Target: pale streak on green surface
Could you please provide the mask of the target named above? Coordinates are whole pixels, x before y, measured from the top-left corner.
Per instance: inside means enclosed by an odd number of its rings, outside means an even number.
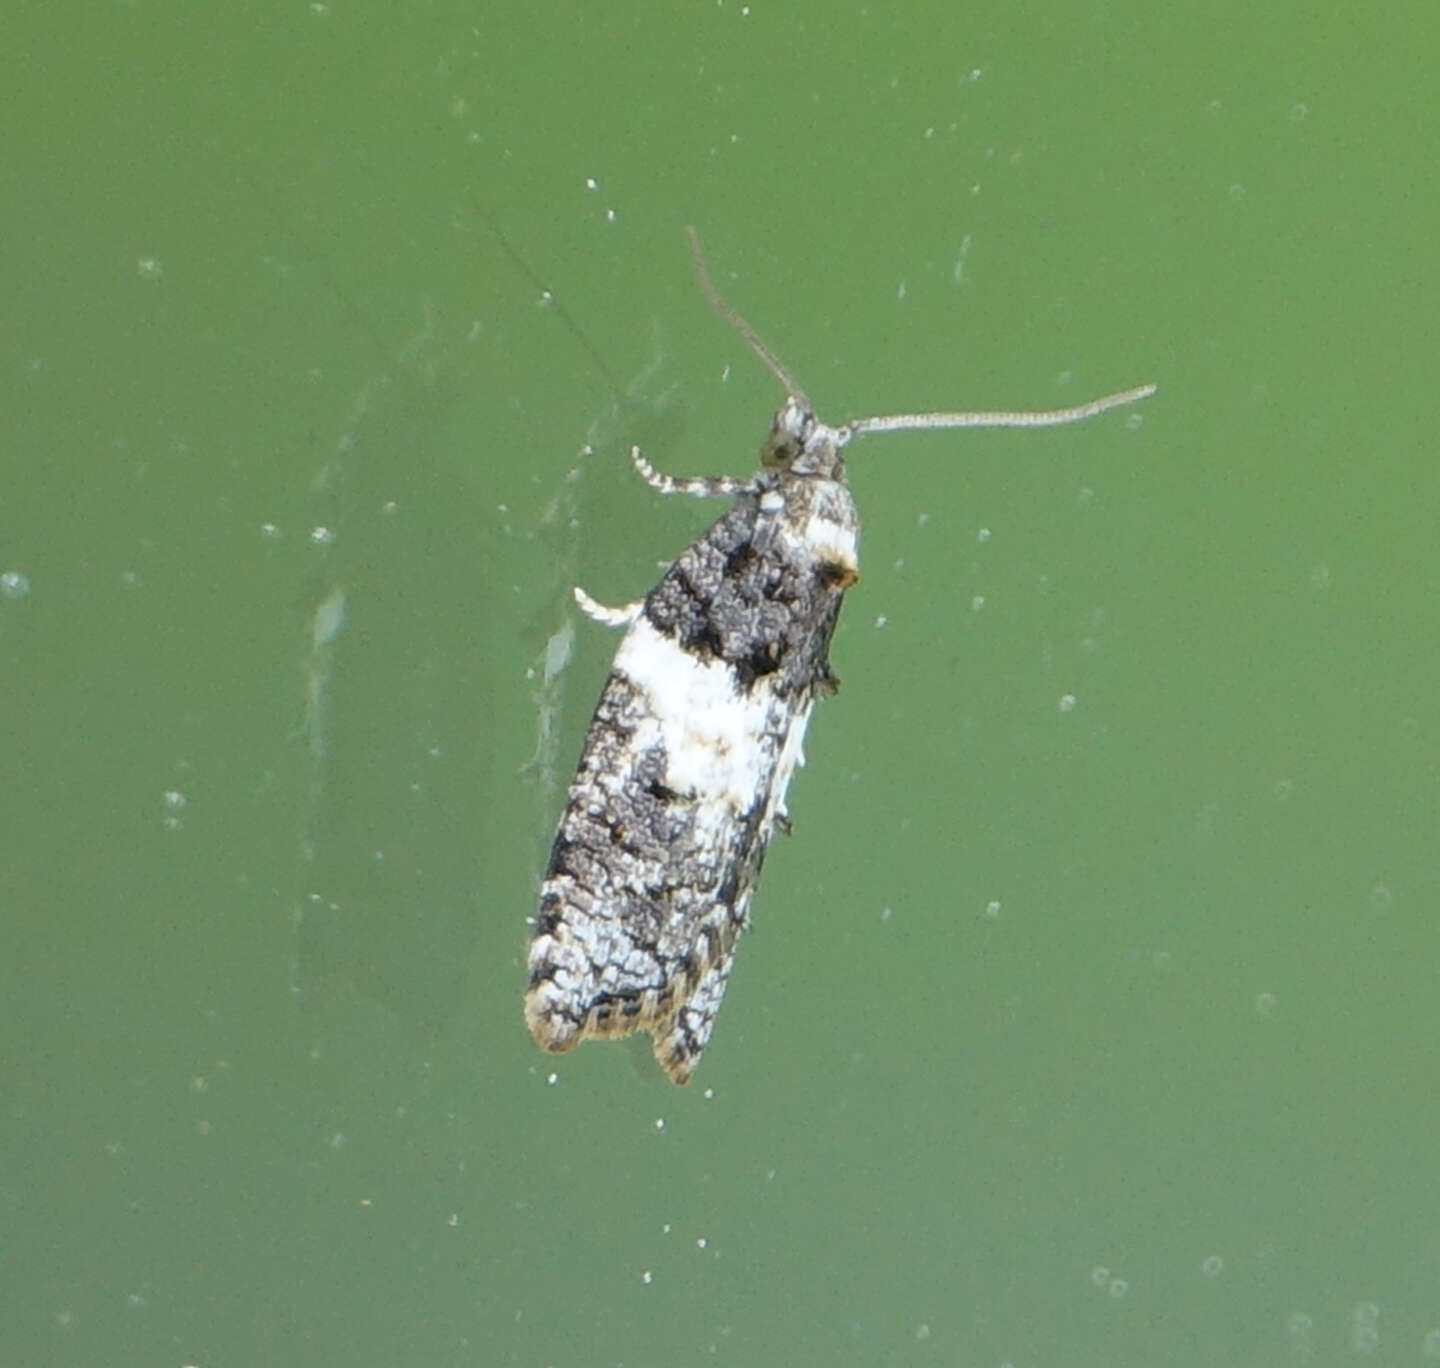
[[[32,579],[29,598],[0,603],[7,667],[6,1004],[0,1358],[30,1364],[1275,1364],[1421,1361],[1439,1316],[1433,1054],[1437,466],[1433,454],[1433,22],[1379,9],[1318,17],[1312,7],[737,5],[100,7],[78,25],[31,5],[8,28],[3,563]],[[820,711],[792,797],[796,834],[772,853],[716,1036],[692,1091],[678,1098],[614,1050],[582,1049],[552,1087],[520,1024],[521,951],[542,853],[530,666],[554,629],[563,562],[606,602],[641,593],[705,515],[652,497],[622,459],[628,440],[671,473],[748,472],[778,395],[694,289],[680,226],[699,224],[718,285],[803,381],[825,418],[931,408],[1057,406],[1149,377],[1163,388],[1143,409],[1054,433],[934,434],[855,450],[864,568],[834,647],[844,689]],[[288,994],[308,782],[303,732],[310,484],[367,389],[427,324],[442,382],[395,422],[465,488],[452,535],[476,540],[476,599],[495,638],[474,737],[497,752],[474,792],[481,925],[469,1001],[438,1042],[418,1042],[358,993],[300,1018]],[[585,471],[574,543],[542,521],[610,391],[472,212],[483,203],[624,377],[654,355],[691,407],[684,431],[620,433]],[[581,627],[561,728],[572,755],[613,642]]]

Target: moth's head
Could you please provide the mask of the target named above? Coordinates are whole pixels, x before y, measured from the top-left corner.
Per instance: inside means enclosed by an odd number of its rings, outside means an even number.
[[[770,433],[761,451],[761,463],[764,468],[832,479],[843,479],[842,449],[850,434],[845,428],[838,431],[818,420],[803,395],[791,394],[772,420]]]

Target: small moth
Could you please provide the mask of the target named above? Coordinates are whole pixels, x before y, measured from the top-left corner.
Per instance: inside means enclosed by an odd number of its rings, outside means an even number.
[[[734,505],[678,557],[645,599],[617,609],[603,608],[577,587],[575,597],[589,617],[626,629],[587,734],[545,874],[529,954],[525,1018],[533,1038],[545,1050],[564,1053],[588,1037],[613,1038],[649,1030],[656,1059],[674,1083],[688,1082],[710,1037],[773,830],[789,830],[785,800],[814,703],[838,688],[827,654],[845,593],[858,580],[858,515],[846,482],[843,451],[857,435],[912,429],[1051,426],[1079,421],[1153,394],[1149,384],[1064,409],[1041,412],[951,412],[862,418],[834,428],[821,421],[801,388],[750,327],[717,293],[690,228],[691,249],[702,290],[788,392],[761,450],[761,471],[749,478],[677,479],[658,473],[635,447],[631,459],[642,478],[660,493],[735,498]]]

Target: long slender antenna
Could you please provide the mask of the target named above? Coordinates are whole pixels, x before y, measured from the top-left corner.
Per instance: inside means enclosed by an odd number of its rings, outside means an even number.
[[[1158,388],[1156,384],[1150,383],[1067,408],[1041,411],[940,412],[881,416],[853,420],[845,425],[852,435],[913,429],[1042,427],[1074,423],[1152,395]]]
[[[701,287],[711,305],[742,337],[784,387],[789,395],[800,402],[808,413],[813,411],[808,398],[794,377],[742,316],[721,296],[711,280],[704,258],[698,233],[693,226],[687,224],[686,229],[692,257]]]
[[[604,357],[587,334],[574,319],[559,296],[513,244],[485,205],[472,201],[474,212],[511,262],[539,291],[542,304],[558,318],[571,333],[614,394],[623,401],[626,389],[612,373]]]
[[[992,411],[917,413],[870,417],[852,420],[839,429],[847,438],[868,433],[923,429],[963,428],[1011,428],[1056,426],[1078,422],[1155,394],[1158,385],[1150,383],[1062,409],[1035,411]],[[741,315],[719,294],[710,277],[696,228],[687,224],[686,230],[699,283],[710,304],[741,336],[804,410],[813,415],[813,407],[797,381]]]

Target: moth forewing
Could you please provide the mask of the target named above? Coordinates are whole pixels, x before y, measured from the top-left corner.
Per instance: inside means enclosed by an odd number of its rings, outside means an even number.
[[[661,492],[735,498],[735,504],[681,554],[642,602],[619,609],[602,608],[577,588],[576,598],[592,618],[626,628],[585,740],[546,870],[528,958],[527,1026],[540,1047],[560,1053],[585,1040],[650,1031],[657,1060],[676,1083],[688,1082],[710,1037],[775,824],[788,828],[785,800],[815,700],[837,686],[827,655],[845,591],[858,580],[858,515],[845,481],[844,450],[853,437],[872,432],[962,426],[1039,426],[1078,421],[1154,392],[1148,385],[1072,408],[1034,413],[937,413],[860,419],[835,429],[821,422],[790,374],[712,287],[692,231],[692,244],[703,291],[789,390],[761,453],[761,470],[752,478],[675,479],[655,471],[636,448],[632,455],[640,475]]]
[[[817,694],[833,686],[827,651],[845,587],[854,580],[857,519],[847,490],[836,481],[775,470],[762,472],[734,506],[677,559],[639,608],[625,632],[590,728],[546,873],[531,951],[527,1021],[536,1040],[547,1049],[566,1050],[583,1038],[651,1030],[658,1060],[676,1082],[687,1080],[708,1040],[770,837],[785,812],[785,792],[801,756],[803,732]]]

